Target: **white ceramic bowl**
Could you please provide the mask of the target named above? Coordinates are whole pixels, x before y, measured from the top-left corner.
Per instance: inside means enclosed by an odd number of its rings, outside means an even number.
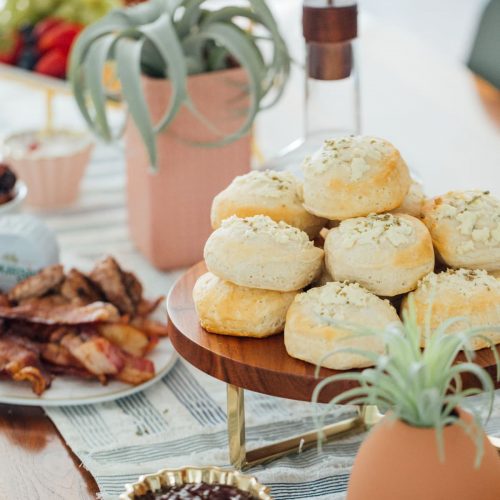
[[[11,200],[6,203],[0,204],[0,216],[6,215],[10,215],[19,213],[24,202],[26,198],[28,190],[26,184],[18,179],[14,187],[14,196]]]
[[[87,133],[76,132],[64,130],[54,130],[48,135],[40,131],[29,131],[13,134],[4,141],[4,160],[26,184],[28,189],[27,204],[41,209],[54,209],[66,206],[76,201],[78,196],[80,183],[90,159],[93,146],[92,141]],[[39,149],[29,150],[30,141],[42,144]],[[51,145],[48,140],[52,136],[54,140]]]

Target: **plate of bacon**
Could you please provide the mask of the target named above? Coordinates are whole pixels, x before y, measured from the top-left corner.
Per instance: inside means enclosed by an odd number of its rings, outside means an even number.
[[[111,256],[96,264],[90,273],[85,274],[73,268],[66,272],[62,265],[51,266],[19,283],[6,294],[0,294],[0,403],[43,406],[63,406],[103,402],[126,396],[144,389],[163,377],[175,363],[176,355],[166,335],[166,313],[163,309],[164,322],[154,319],[164,307],[163,296],[151,301],[143,297],[143,286],[133,273],[123,270]]]

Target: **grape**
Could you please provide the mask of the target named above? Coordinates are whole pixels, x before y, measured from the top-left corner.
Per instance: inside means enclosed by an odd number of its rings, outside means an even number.
[[[62,19],[83,24],[88,24],[100,18],[113,8],[121,5],[120,0],[6,0],[3,8],[0,14],[0,32],[8,30],[17,29],[24,24],[29,24],[33,25],[42,19],[51,16],[59,17]]]

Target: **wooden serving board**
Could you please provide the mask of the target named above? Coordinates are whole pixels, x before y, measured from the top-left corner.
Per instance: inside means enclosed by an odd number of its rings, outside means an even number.
[[[205,265],[203,261],[190,268],[172,288],[167,301],[169,320],[169,334],[173,345],[180,355],[195,367],[216,378],[239,387],[270,395],[298,400],[310,401],[315,387],[321,379],[339,372],[328,369],[322,369],[318,380],[315,376],[315,366],[291,357],[286,352],[282,334],[262,339],[232,337],[210,333],[204,330],[199,324],[192,297],[192,291],[197,278],[207,271]],[[496,380],[496,369],[493,353],[488,348],[477,352],[476,362],[487,369],[491,376]],[[322,392],[320,400],[326,402],[336,395],[356,385],[355,382],[344,381],[329,385]],[[463,377],[465,387],[477,385],[474,377]],[[495,386],[500,387],[498,381]]]

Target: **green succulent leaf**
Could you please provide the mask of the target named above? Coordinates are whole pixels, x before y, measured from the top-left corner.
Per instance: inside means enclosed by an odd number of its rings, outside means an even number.
[[[149,41],[156,49],[164,62],[165,76],[168,75],[172,85],[173,92],[170,104],[164,115],[155,127],[155,131],[159,132],[165,129],[173,119],[181,106],[187,97],[187,68],[181,45],[178,40],[170,16],[163,14],[160,18],[153,23],[143,27],[139,30]]]
[[[259,52],[246,36],[237,28],[233,26],[220,23],[214,23],[204,27],[198,34],[192,35],[193,39],[212,39],[227,47],[231,47],[232,53],[246,71],[248,76],[249,82],[250,103],[245,120],[239,129],[218,141],[214,141],[208,145],[216,146],[220,146],[231,142],[245,134],[250,130],[256,115],[259,110],[259,104],[262,97],[262,91],[261,87],[264,69]],[[191,104],[189,109],[214,132],[219,135],[224,135],[219,131]]]
[[[89,90],[91,99],[95,109],[95,120],[92,122],[96,129],[96,132],[107,140],[111,140],[112,137],[106,114],[106,98],[105,91],[101,83],[104,67],[108,57],[109,52],[115,41],[113,35],[106,35],[97,40],[89,49],[87,57],[89,62],[88,69],[84,75],[86,84]]]
[[[128,109],[142,137],[151,161],[151,167],[154,172],[157,164],[156,138],[152,122],[149,113],[148,107],[142,89],[142,85],[140,75],[140,59],[144,41],[125,38],[120,38],[116,43],[115,52],[119,76],[122,83],[122,92],[128,104]]]

